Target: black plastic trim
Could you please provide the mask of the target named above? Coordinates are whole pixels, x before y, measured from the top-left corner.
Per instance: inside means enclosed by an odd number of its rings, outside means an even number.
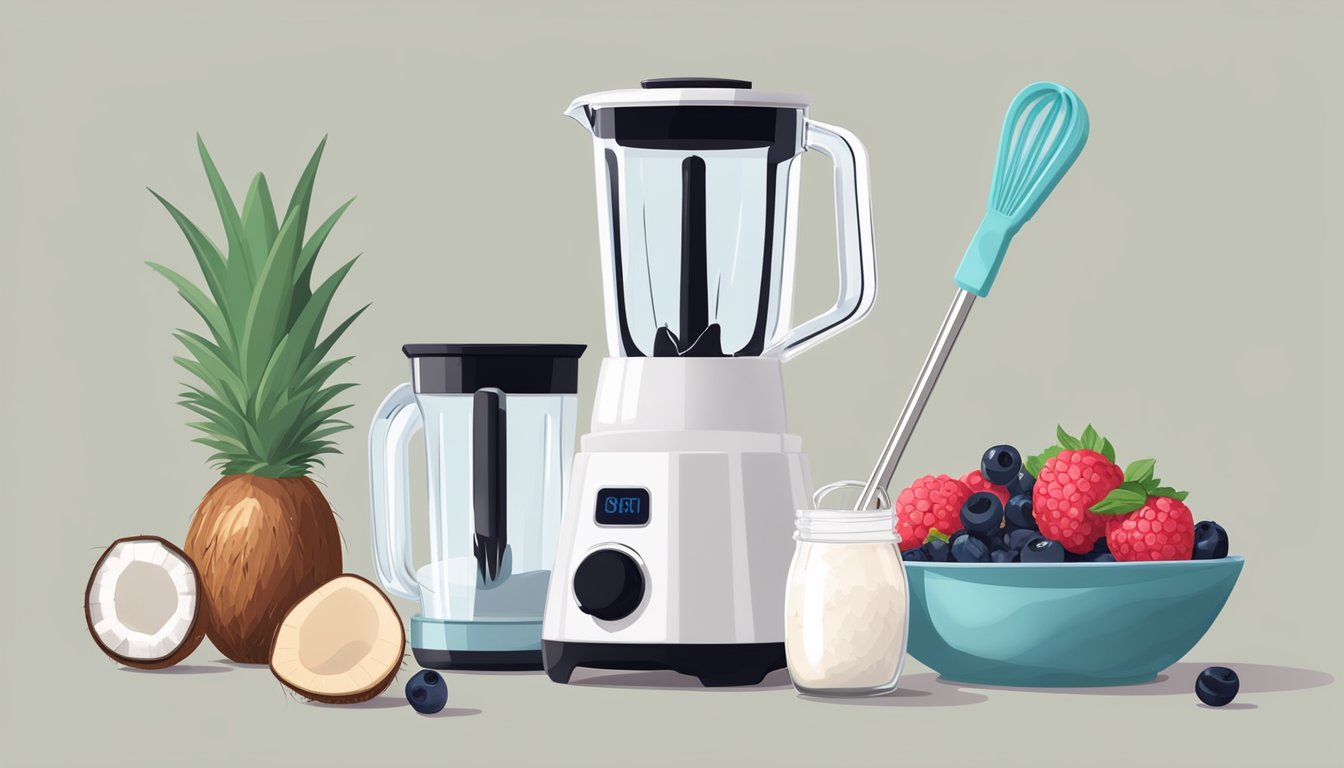
[[[771,672],[786,667],[784,643],[692,644],[596,643],[542,640],[543,665],[549,678],[556,683],[568,683],[574,670],[579,667],[601,669],[636,670],[669,669],[678,673],[696,677],[706,687],[759,685]]]
[[[579,359],[586,349],[585,345],[473,344],[406,344],[402,350],[411,361],[413,386],[418,394],[468,394],[484,388],[495,388],[510,394],[577,394]]]
[[[593,130],[596,137],[615,140],[618,145],[642,148],[699,151],[761,147],[787,150],[790,157],[799,149],[797,126],[800,108],[733,105],[633,106],[603,107],[594,110]]]

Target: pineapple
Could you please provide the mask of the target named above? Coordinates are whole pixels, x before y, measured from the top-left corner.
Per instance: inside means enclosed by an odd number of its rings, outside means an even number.
[[[221,218],[227,242],[227,257],[198,227],[158,193],[150,191],[168,211],[190,244],[205,284],[204,290],[174,270],[152,262],[148,265],[169,280],[206,325],[207,336],[180,329],[174,335],[191,355],[174,359],[199,381],[186,385],[179,404],[203,419],[189,425],[203,434],[194,440],[214,450],[210,460],[224,476],[205,494],[194,515],[184,548],[201,573],[206,634],[221,652],[238,663],[266,663],[271,640],[288,610],[307,594],[342,572],[341,541],[332,508],[309,475],[325,454],[339,453],[331,437],[353,425],[335,417],[350,406],[334,404],[335,398],[354,384],[327,382],[351,357],[327,359],[335,343],[368,305],[321,335],[331,298],[355,262],[353,258],[312,289],[314,261],[332,229],[353,200],[341,205],[304,241],[313,184],[326,141],[320,142],[299,180],[282,219],[278,221],[265,176],[255,175],[239,212],[199,135],[198,149]]]

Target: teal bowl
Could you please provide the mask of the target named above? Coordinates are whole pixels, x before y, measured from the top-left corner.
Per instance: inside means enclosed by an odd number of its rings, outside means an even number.
[[[1241,556],[1215,560],[1109,563],[1011,564],[905,563],[910,597],[908,653],[947,680],[976,684],[1031,687],[1085,687],[1135,684],[1153,680],[1158,673],[1184,656],[1207,632],[1228,598],[1244,564]]]

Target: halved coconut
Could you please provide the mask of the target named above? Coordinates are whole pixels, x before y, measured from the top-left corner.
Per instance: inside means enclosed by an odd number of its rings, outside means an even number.
[[[390,600],[372,583],[359,576],[344,574],[323,585],[302,599],[290,610],[277,630],[270,654],[270,668],[281,683],[306,698],[327,703],[356,703],[373,698],[387,688],[400,668],[403,657],[405,637],[402,621]]]
[[[182,550],[164,539],[153,536],[136,536],[116,540],[108,547],[93,569],[85,594],[86,622],[94,641],[105,654],[121,664],[142,669],[156,669],[170,666],[186,658],[201,642],[205,634],[202,622],[198,621],[201,581],[196,567]]]

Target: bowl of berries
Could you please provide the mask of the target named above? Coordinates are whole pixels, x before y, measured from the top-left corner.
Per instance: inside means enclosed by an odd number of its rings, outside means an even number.
[[[1081,687],[1136,684],[1148,681],[1186,654],[1210,628],[1232,591],[1244,563],[1240,556],[1229,556],[1226,529],[1210,519],[1196,523],[1183,492],[1161,484],[1152,459],[1137,460],[1121,470],[1112,445],[1090,426],[1077,438],[1059,428],[1057,444],[1025,460],[1012,445],[998,445],[986,450],[980,468],[958,479],[945,475],[919,477],[895,499],[896,526],[909,584],[909,654],[947,680],[977,684],[1034,687]]]

